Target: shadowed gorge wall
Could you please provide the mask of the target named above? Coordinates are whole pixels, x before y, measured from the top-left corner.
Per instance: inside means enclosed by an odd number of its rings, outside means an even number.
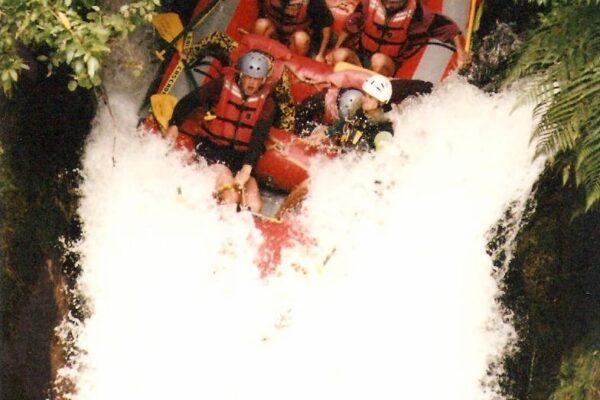
[[[501,299],[502,304],[514,313],[516,327],[520,337],[518,353],[507,357],[505,364],[507,369],[503,384],[507,393],[517,399],[547,399],[559,383],[561,360],[566,359],[574,348],[596,330],[597,323],[600,319],[600,270],[598,266],[600,258],[600,212],[595,211],[573,219],[578,200],[573,187],[562,188],[558,172],[549,169],[540,180],[535,199],[536,211],[517,238],[517,247],[515,255],[504,278],[505,292]],[[598,341],[587,344],[590,349],[598,345]]]
[[[56,296],[62,292],[55,285],[76,275],[73,259],[64,261],[60,238],[71,240],[79,236],[79,227],[75,217],[77,177],[77,169],[85,137],[89,131],[96,106],[93,93],[82,91],[71,92],[67,90],[68,76],[63,72],[49,78],[40,77],[22,82],[20,88],[11,99],[0,98],[0,135],[2,154],[0,159],[1,221],[1,306],[0,310],[1,342],[0,366],[2,383],[0,397],[4,399],[39,399],[44,397],[51,376],[50,345],[54,329],[59,319]]]

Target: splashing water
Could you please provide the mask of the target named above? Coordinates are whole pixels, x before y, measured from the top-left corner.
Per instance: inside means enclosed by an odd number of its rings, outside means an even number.
[[[492,399],[494,391],[481,387],[488,363],[504,351],[513,329],[503,322],[495,300],[499,290],[492,276],[492,262],[485,252],[486,234],[511,200],[525,198],[541,169],[541,161],[533,164],[529,136],[533,124],[531,109],[514,109],[515,97],[512,93],[490,96],[456,78],[447,81],[432,94],[406,104],[399,111],[394,141],[380,152],[325,161],[314,167],[310,196],[304,203],[301,220],[318,245],[286,249],[279,272],[262,280],[254,263],[261,237],[249,215],[216,204],[211,195],[215,177],[202,165],[185,165],[163,140],[136,132],[134,100],[110,94],[119,130],[104,109],[86,148],[80,212],[85,230],[78,250],[82,256],[83,272],[79,284],[93,311],[78,335],[77,346],[82,350],[74,372],[77,390],[73,399],[378,399]]]

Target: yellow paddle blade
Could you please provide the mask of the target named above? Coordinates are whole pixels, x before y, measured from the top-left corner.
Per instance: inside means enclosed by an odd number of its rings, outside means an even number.
[[[376,73],[375,72],[371,70],[350,63],[344,62],[337,62],[334,66],[334,72],[338,72],[347,71],[351,70],[356,71],[364,72],[372,75]]]
[[[168,42],[172,42],[175,38],[183,32],[184,28],[181,20],[178,14],[170,12],[171,13],[164,13],[158,14],[153,18],[152,22],[154,26],[160,35],[164,40]],[[175,45],[178,51],[183,52],[183,38],[180,38]]]
[[[172,116],[177,100],[175,96],[167,94],[156,94],[151,96],[150,101],[153,115],[162,127],[166,129]]]
[[[153,17],[152,23],[162,38],[169,42],[170,42],[182,32],[184,28],[180,18],[176,13],[160,13]]]

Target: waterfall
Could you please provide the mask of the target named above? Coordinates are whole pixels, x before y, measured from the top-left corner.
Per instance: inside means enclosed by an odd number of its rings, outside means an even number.
[[[315,244],[286,248],[278,272],[262,279],[254,261],[262,239],[249,214],[216,204],[212,196],[215,178],[204,164],[190,165],[162,139],[136,130],[136,100],[115,90],[110,93],[112,114],[102,108],[86,147],[83,163],[80,213],[84,234],[76,249],[81,256],[82,273],[78,283],[91,314],[77,329],[78,358],[63,374],[71,376],[77,389],[71,398],[79,400],[132,399],[494,399],[494,388],[482,386],[489,363],[505,351],[514,333],[495,301],[499,291],[486,250],[489,231],[511,201],[524,202],[543,165],[535,160],[529,138],[533,123],[531,107],[515,108],[517,93],[486,94],[455,76],[437,87],[431,95],[407,101],[397,108],[394,141],[380,152],[322,160],[313,169],[309,195],[298,219]]]

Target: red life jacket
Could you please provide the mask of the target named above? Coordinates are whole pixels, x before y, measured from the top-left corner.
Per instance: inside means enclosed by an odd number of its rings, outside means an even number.
[[[408,39],[408,28],[412,19],[416,6],[416,0],[409,0],[404,9],[390,16],[386,16],[386,10],[380,0],[370,0],[364,18],[363,30],[359,40],[362,48],[371,53],[381,52],[393,58],[399,57],[404,49]]]
[[[191,114],[189,120],[189,125],[184,122],[183,127],[186,131],[197,132],[200,136],[208,138],[212,142],[218,145],[234,147],[237,151],[247,151],[254,127],[259,118],[266,100],[272,90],[269,84],[263,85],[255,95],[246,97],[236,82],[234,73],[224,74],[224,84],[218,101],[213,110],[214,118],[207,119],[205,114],[200,110]],[[200,129],[194,129],[194,125],[199,126]]]
[[[308,14],[308,10],[309,0],[266,0],[264,4],[267,17],[277,24],[278,29],[288,34],[290,34],[297,30],[308,30],[310,24],[310,20]]]

